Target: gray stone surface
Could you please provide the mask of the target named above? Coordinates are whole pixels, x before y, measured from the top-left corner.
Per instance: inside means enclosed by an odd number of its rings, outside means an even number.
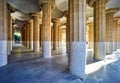
[[[0,67],[6,65],[7,63],[7,41],[0,41]]]
[[[119,59],[120,53],[120,50],[118,50],[119,52],[115,52],[113,56],[112,54],[112,59],[111,57],[107,57],[107,60],[113,60],[115,59],[116,61],[112,63],[104,65],[104,66],[97,71],[90,74],[86,75],[86,78],[84,82],[81,82],[81,80],[77,78],[68,72],[67,69],[68,63],[67,56],[62,56],[63,54],[59,52],[54,53],[52,52],[53,57],[49,59],[41,58],[41,52],[39,53],[33,53],[31,50],[27,49],[24,47],[23,46],[18,48],[19,45],[15,46],[14,45],[13,51],[11,56],[9,56],[9,61],[8,65],[4,66],[5,67],[0,67],[0,83],[120,83],[120,63]],[[93,67],[94,68],[95,68],[94,64]]]
[[[108,55],[113,53],[113,42],[106,42],[106,54]]]
[[[71,42],[70,47],[70,72],[75,75],[79,77],[80,77],[84,78],[85,72],[86,58],[86,42]]]
[[[43,57],[46,58],[50,58],[51,56],[51,41],[44,41],[43,44],[43,52],[42,50],[43,54]]]

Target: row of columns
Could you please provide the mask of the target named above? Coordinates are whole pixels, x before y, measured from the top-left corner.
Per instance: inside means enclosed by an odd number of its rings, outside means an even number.
[[[70,20],[68,21],[70,30],[69,28],[68,32],[70,35],[69,39],[70,43],[69,64],[69,71],[74,75],[80,78],[84,78],[85,74],[86,56],[86,0],[69,0],[69,16]],[[93,6],[94,8],[94,56],[96,59],[100,59],[100,60],[105,58],[105,48],[106,42],[105,44],[106,22],[106,13],[105,7],[106,1],[104,0],[93,0],[95,1]],[[49,3],[44,3],[43,7],[42,22],[42,41],[42,54],[44,58],[48,58],[51,57],[51,4]],[[0,25],[0,47],[1,45],[0,52],[0,66],[7,64],[7,22],[7,14],[6,16],[7,8],[7,1],[5,0],[1,0],[0,3]],[[30,20],[29,29],[27,25],[23,30],[22,35],[23,36],[25,37],[21,38],[25,41],[31,40],[29,41],[32,43],[29,43],[23,42],[24,45],[31,48],[32,49],[36,52],[39,52],[40,45],[39,40],[40,37],[38,36],[40,35],[39,31],[39,18],[38,14],[33,14],[34,19],[33,20],[33,25],[31,21]],[[55,23],[54,28],[53,27],[55,34],[56,32],[56,31],[55,27],[59,27],[58,26],[56,23],[55,25],[56,21],[54,21]],[[56,43],[54,43],[54,49],[56,49]],[[33,30],[33,35],[34,36],[30,35]],[[116,42],[114,48],[116,49]],[[114,37],[116,37],[116,34],[114,34]],[[54,39],[55,42],[56,38],[56,36]],[[28,35],[30,37],[27,39]],[[111,42],[111,39],[107,39],[110,40]],[[116,22],[117,21],[113,22],[116,23]],[[113,27],[116,28],[116,27],[117,26]],[[108,32],[110,33],[109,30]],[[33,48],[32,46],[33,43]],[[26,33],[27,31],[27,35]],[[29,33],[30,31],[31,33]],[[116,32],[116,29],[115,30]],[[29,45],[30,44],[32,45]]]

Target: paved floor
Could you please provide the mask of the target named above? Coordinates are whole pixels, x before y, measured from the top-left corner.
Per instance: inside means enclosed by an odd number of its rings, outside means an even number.
[[[67,70],[68,66],[68,59],[64,51],[61,52],[61,50],[57,51],[58,52],[53,51],[52,54],[53,55],[51,59],[45,59],[41,58],[41,52],[39,53],[34,53],[32,52],[28,49],[24,47],[17,47],[20,45],[17,45],[13,50],[12,55],[9,55],[9,64],[5,66],[0,68],[0,83],[82,83],[82,81],[69,73]],[[120,69],[119,52],[115,52],[114,55],[110,55],[106,57],[106,60],[97,62],[92,64],[91,64],[94,60],[88,56],[90,59],[87,60],[86,73],[86,78],[84,82],[85,83],[120,83]]]

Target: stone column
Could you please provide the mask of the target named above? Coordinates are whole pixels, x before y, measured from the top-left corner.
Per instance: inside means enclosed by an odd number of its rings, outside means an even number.
[[[22,43],[21,43],[23,46],[23,29],[21,29],[21,39]]]
[[[53,25],[51,28],[51,44],[53,50]]]
[[[113,29],[114,31],[113,26],[113,15],[119,10],[115,8],[111,8],[111,9],[106,10],[106,54],[112,54],[113,52],[113,41],[114,43],[112,36],[113,38]]]
[[[29,27],[30,29],[29,24],[25,25],[27,26],[26,30],[27,28],[27,48],[29,48],[29,41],[30,34],[29,30],[30,32]]]
[[[96,0],[94,4],[94,58],[100,60],[106,59],[105,58],[106,53],[105,48],[105,39],[106,25],[106,16],[105,11],[106,13],[105,9],[106,5],[105,6],[106,2],[105,0]]]
[[[59,49],[61,46],[61,27],[59,25],[58,32],[59,38],[58,39]]]
[[[12,50],[12,18],[10,13],[10,9],[8,12],[8,55],[10,55]]]
[[[53,50],[57,50],[57,48],[58,46],[57,47],[58,41],[58,33],[59,35],[58,30],[59,19],[52,19],[53,25]]]
[[[94,32],[93,23],[89,23],[88,25],[89,25],[88,38],[88,48],[93,49],[94,47]]]
[[[25,28],[22,28],[22,42],[25,47]]]
[[[43,24],[41,24],[41,46],[43,46]]]
[[[86,32],[86,0],[69,0],[69,9],[70,7],[69,11],[70,9],[69,15],[70,13],[70,54],[69,65],[69,69],[71,73],[79,78],[83,79],[85,75],[85,71],[86,59],[86,34],[85,36]]]
[[[40,35],[39,32],[39,25],[40,25],[39,21],[40,17],[40,13],[37,13],[32,16],[34,16],[33,23],[33,51],[35,52],[39,52],[40,50],[39,36]]]
[[[41,29],[42,25],[40,23],[39,30],[39,37],[40,49],[41,47]]]
[[[30,37],[30,41],[29,46],[32,51],[33,49],[33,20],[30,20],[29,23],[29,27]]]
[[[46,58],[52,57],[51,56],[51,4],[49,3],[44,3],[43,6],[43,14],[42,18],[43,28],[43,46],[42,49],[43,47],[42,51],[43,50],[42,54],[43,52],[43,57]]]
[[[7,22],[7,1],[5,0],[0,0],[0,67],[6,65],[7,63],[7,27],[8,29]]]
[[[120,49],[120,25],[119,20],[118,18],[117,29],[117,49]]]
[[[63,36],[61,27],[59,27],[60,32],[59,30],[60,36],[60,45],[62,45],[62,38]]]
[[[14,32],[14,26],[12,26],[12,46],[14,43],[14,34],[15,30]]]
[[[66,51],[69,55],[69,49],[70,51],[69,47],[70,49],[69,45],[70,47],[69,43],[70,45],[70,33],[69,20],[70,20],[69,17],[68,10],[66,13],[67,22],[66,20]]]
[[[113,20],[113,50],[116,51],[117,51],[117,20]]]
[[[25,38],[25,42],[24,40],[25,46],[26,48],[27,46],[27,30],[26,25],[24,29],[25,31],[24,30]]]
[[[117,33],[118,45],[117,46],[119,50],[120,48],[120,21],[118,21],[117,29]]]

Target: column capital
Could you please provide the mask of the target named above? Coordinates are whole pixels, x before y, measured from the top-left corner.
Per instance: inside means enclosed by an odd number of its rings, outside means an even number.
[[[33,23],[33,20],[28,20],[27,23],[29,23],[29,24]]]
[[[109,8],[111,9],[107,9],[106,12],[107,13],[115,13],[119,11],[119,8]]]
[[[120,20],[120,17],[114,17],[113,20]]]
[[[40,2],[44,3],[42,4],[47,3],[52,3],[54,1],[52,0],[40,0]]]
[[[42,16],[43,15],[39,12],[34,13],[32,15],[33,17],[37,17],[41,18]]]
[[[55,19],[52,19],[53,24],[54,23],[56,23],[60,22],[60,19],[59,18]]]
[[[66,16],[67,17],[69,13],[68,11],[64,11],[64,16]]]
[[[93,7],[95,2],[98,0],[88,0],[87,2],[90,7]],[[106,4],[108,1],[110,0],[106,0]]]

